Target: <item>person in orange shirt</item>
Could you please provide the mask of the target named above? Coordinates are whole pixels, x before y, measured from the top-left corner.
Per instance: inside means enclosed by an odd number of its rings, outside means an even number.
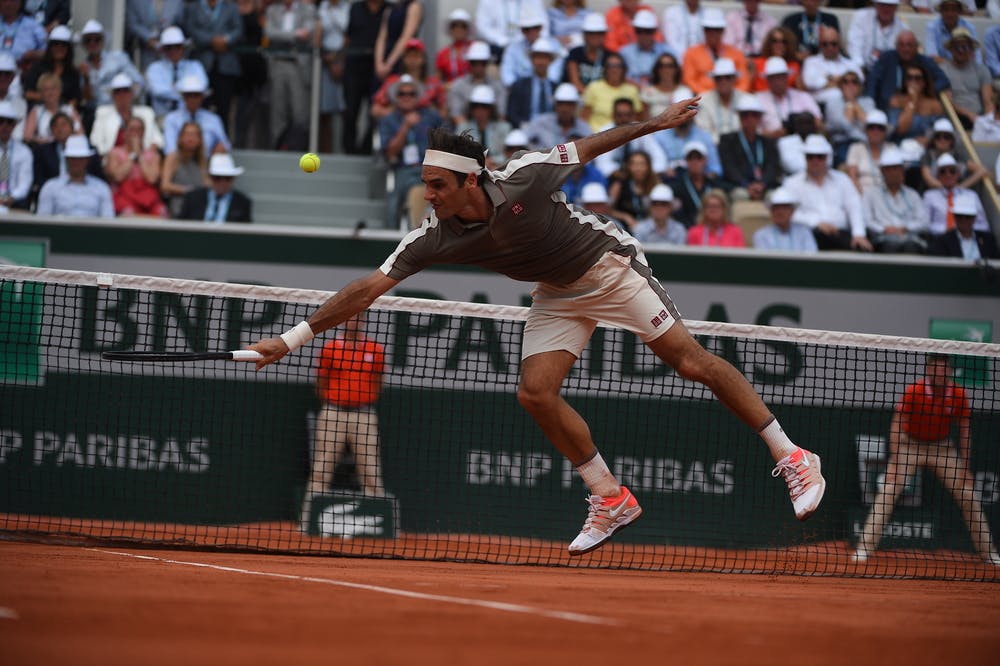
[[[865,562],[875,549],[907,480],[921,468],[930,468],[959,504],[978,553],[990,564],[1000,566],[1000,558],[992,543],[989,525],[974,491],[974,482],[968,466],[970,449],[970,404],[964,390],[953,382],[949,358],[941,354],[928,354],[925,367],[925,377],[907,387],[895,411],[889,432],[889,457],[884,479],[862,530],[853,558],[855,562]],[[958,450],[951,438],[952,427],[958,425]]]
[[[335,469],[345,448],[351,446],[360,487],[366,496],[385,497],[380,464],[378,421],[375,406],[380,394],[385,363],[385,353],[383,345],[367,337],[364,331],[365,317],[362,313],[344,321],[340,335],[324,344],[318,359],[316,390],[323,405],[317,418],[312,453],[311,471],[302,511],[303,525],[307,524],[312,500],[315,495],[329,492]]]
[[[722,42],[722,37],[726,24],[722,11],[715,8],[706,8],[702,18],[702,25],[705,41],[688,48],[683,58],[682,77],[684,84],[698,95],[714,89],[715,85],[712,73],[715,61],[720,58],[730,58],[735,65],[737,72],[736,88],[741,91],[748,92],[750,87],[750,80],[745,56],[741,51]]]
[[[644,4],[640,4],[639,0],[619,0],[619,4],[608,10],[605,15],[607,26],[607,31],[605,39],[605,49],[614,52],[618,51],[625,45],[635,42],[637,38],[633,24],[633,20],[637,11],[644,10],[653,11],[651,7]],[[654,38],[657,43],[663,42],[662,34],[657,30]]]

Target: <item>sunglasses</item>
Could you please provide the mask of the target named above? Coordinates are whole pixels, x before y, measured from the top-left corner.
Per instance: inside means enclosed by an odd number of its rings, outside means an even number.
[[[972,46],[967,44],[959,44],[951,46],[951,50],[958,52],[967,52],[972,50]]]
[[[396,93],[397,98],[398,97],[416,97],[417,93],[414,91],[400,91]]]
[[[806,155],[806,159],[809,160],[826,160],[826,155],[824,154],[808,154],[810,155]]]
[[[6,118],[0,118],[0,125],[14,125],[18,122],[17,121],[16,119]]]
[[[230,176],[209,175],[212,180],[221,181],[230,181],[234,180],[234,177]]]
[[[943,167],[938,169],[937,174],[958,174],[958,169],[954,167]]]
[[[651,34],[655,33],[655,29],[650,29],[638,28],[636,29],[635,30],[636,34]]]
[[[822,41],[821,43],[820,41],[820,46],[824,47],[829,46],[833,46],[837,47],[841,46],[839,41]]]
[[[103,41],[103,36],[96,35],[94,36],[86,36],[82,38],[83,43],[93,43]]]
[[[686,159],[705,159],[705,156],[699,153],[695,152],[690,152],[686,157]]]
[[[856,85],[860,85],[860,80],[856,79],[845,79],[841,82],[845,84]]]

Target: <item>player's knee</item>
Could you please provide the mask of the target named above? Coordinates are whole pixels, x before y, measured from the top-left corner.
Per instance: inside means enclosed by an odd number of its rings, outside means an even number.
[[[539,386],[528,383],[522,381],[517,390],[517,398],[520,405],[530,413],[543,411],[551,407],[556,399],[558,394]]]

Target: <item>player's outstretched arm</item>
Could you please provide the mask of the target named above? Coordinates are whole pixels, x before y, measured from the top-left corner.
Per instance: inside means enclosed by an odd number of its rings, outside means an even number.
[[[398,281],[390,278],[379,270],[375,270],[371,274],[353,281],[333,295],[315,311],[303,325],[307,324],[313,335],[334,327],[358,313],[368,308],[377,298],[396,285]],[[260,369],[279,360],[291,351],[288,343],[281,336],[262,340],[248,347],[262,354],[263,358],[256,363],[256,368]],[[293,334],[294,329],[284,335]]]
[[[657,116],[644,121],[615,127],[574,141],[580,163],[585,163],[604,153],[614,150],[630,141],[654,132],[679,126],[696,116],[701,97],[697,96],[672,104]]]

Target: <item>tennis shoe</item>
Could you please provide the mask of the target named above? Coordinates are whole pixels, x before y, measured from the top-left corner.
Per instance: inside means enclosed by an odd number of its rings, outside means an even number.
[[[806,520],[816,511],[824,495],[826,483],[821,473],[820,456],[801,448],[797,448],[795,452],[779,460],[772,472],[772,477],[782,476],[786,482],[794,509],[796,517],[800,520]]]
[[[1000,555],[996,552],[990,552],[985,558],[986,562],[991,565],[1000,567]]]
[[[614,497],[603,497],[592,494],[587,500],[589,505],[588,516],[580,533],[569,546],[569,555],[574,556],[585,554],[602,546],[617,531],[632,523],[642,515],[642,509],[627,487],[621,486],[621,495]]]
[[[868,561],[869,555],[868,551],[863,548],[858,547],[852,554],[851,558],[854,563],[864,563]]]

